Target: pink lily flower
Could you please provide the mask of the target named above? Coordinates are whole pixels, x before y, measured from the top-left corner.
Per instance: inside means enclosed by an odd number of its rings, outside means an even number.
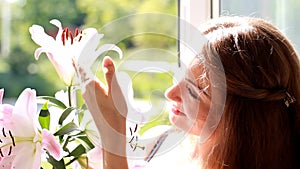
[[[54,137],[49,131],[45,130],[39,130],[37,120],[37,109],[36,94],[35,90],[29,89],[25,89],[21,94],[17,100],[14,106],[6,104],[0,104],[0,130],[1,128],[0,137],[0,166],[6,169],[17,168],[36,169],[40,169],[42,152],[43,154],[46,148],[49,154],[59,161],[61,158],[61,149],[60,144],[56,141]],[[3,89],[0,92],[0,101],[2,101],[3,93]]]
[[[69,86],[73,85],[75,73],[74,64],[79,64],[85,68],[90,68],[100,54],[109,50],[113,50],[119,53],[120,57],[122,57],[122,52],[119,48],[112,44],[105,44],[97,48],[99,44],[100,40],[103,36],[103,34],[98,34],[98,31],[94,28],[88,28],[81,31],[80,32],[77,28],[73,34],[68,28],[63,29],[60,21],[54,19],[49,22],[58,27],[58,32],[55,39],[44,32],[44,28],[38,25],[32,25],[29,29],[30,34],[33,41],[41,47],[35,50],[35,57],[37,61],[42,52],[46,54],[56,70],[61,79],[64,81],[65,85]],[[80,57],[85,59],[78,61]]]
[[[96,147],[89,151],[88,150],[87,156],[89,160],[89,162],[88,167],[89,165],[90,169],[100,169],[103,165],[102,159],[103,157],[102,152],[102,148],[97,146]]]

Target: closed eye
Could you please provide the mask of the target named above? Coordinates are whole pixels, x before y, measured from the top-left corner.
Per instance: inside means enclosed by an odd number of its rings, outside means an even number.
[[[199,100],[199,95],[198,97],[197,93],[193,92],[192,89],[187,86],[186,87],[190,95],[195,99]]]
[[[198,86],[191,80],[187,78],[184,79],[188,82],[190,82],[188,83],[195,87],[200,91],[198,92],[193,92],[192,89],[187,86],[186,86],[189,92],[194,98],[199,99],[199,96],[198,95],[201,93],[203,93],[207,96],[209,96],[208,92],[207,94],[207,90],[209,87],[209,85],[205,86],[207,87],[201,88]],[[195,93],[199,93],[199,94],[195,94]]]

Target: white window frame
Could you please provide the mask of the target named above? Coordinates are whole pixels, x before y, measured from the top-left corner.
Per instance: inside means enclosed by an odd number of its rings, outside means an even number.
[[[184,20],[184,22],[179,22],[179,31],[178,38],[179,36],[178,46],[179,54],[178,54],[181,61],[187,60],[186,64],[193,58],[195,54],[191,51],[182,42],[186,42],[193,41],[195,37],[194,35],[191,27],[199,27],[201,23],[205,22],[209,19],[219,17],[220,13],[220,0],[178,0],[178,12],[179,18],[180,20]],[[182,57],[186,57],[183,60]]]

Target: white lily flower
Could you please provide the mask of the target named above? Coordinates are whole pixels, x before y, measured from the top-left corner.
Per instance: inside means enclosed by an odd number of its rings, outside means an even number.
[[[112,44],[105,44],[97,48],[99,44],[100,40],[103,36],[103,34],[98,34],[98,31],[94,28],[88,28],[81,31],[80,32],[77,28],[73,34],[68,28],[63,29],[60,21],[54,19],[49,22],[58,27],[58,32],[55,39],[47,34],[45,32],[43,27],[39,25],[32,25],[29,29],[30,34],[33,41],[41,47],[35,50],[35,58],[38,59],[42,52],[46,54],[56,70],[61,79],[64,81],[65,85],[69,86],[73,85],[74,77],[75,75],[74,62],[87,70],[91,67],[99,55],[106,51],[113,50],[117,51],[122,58],[122,52],[119,48]],[[81,57],[80,61],[77,60]]]

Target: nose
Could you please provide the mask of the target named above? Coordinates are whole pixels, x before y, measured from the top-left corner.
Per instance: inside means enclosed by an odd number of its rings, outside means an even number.
[[[181,93],[179,85],[174,85],[172,86],[166,90],[165,95],[166,98],[173,101],[177,102],[181,102],[182,98],[181,100]]]

